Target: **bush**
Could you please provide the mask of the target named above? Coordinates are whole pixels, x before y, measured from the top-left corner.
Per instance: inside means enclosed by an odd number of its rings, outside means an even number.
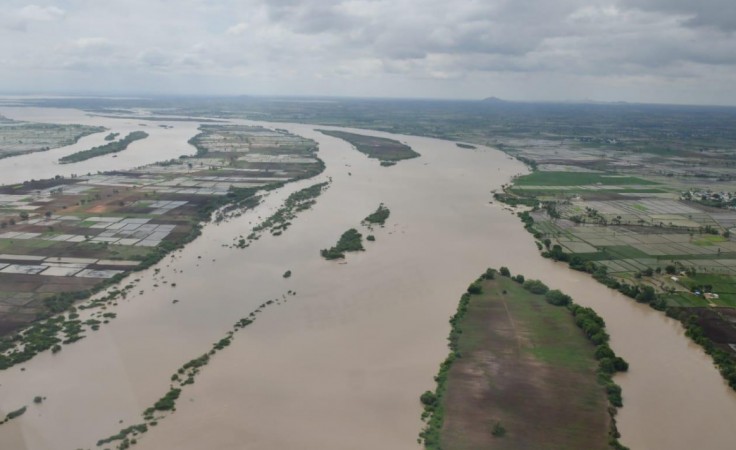
[[[335,246],[329,249],[325,249],[321,250],[321,255],[326,259],[337,259],[344,258],[344,252],[359,251],[363,251],[364,249],[362,245],[362,234],[353,228],[343,233]]]
[[[510,272],[508,268],[504,266],[502,266],[499,270],[500,275],[503,276],[508,277],[510,276]]]
[[[500,422],[497,422],[493,425],[491,433],[494,437],[501,437],[505,435],[506,434],[506,430]]]
[[[530,279],[531,280],[526,280],[523,284],[524,289],[535,294],[544,294],[548,292],[549,288],[542,282],[538,280],[534,280]]]
[[[470,294],[481,294],[482,292],[482,287],[479,282],[475,282],[468,286],[467,291]]]
[[[558,290],[550,290],[546,292],[545,297],[546,301],[551,304],[557,306],[565,306],[570,305],[572,301],[571,297],[565,294]]]
[[[524,276],[522,275],[518,275],[514,277],[511,279],[520,284],[523,284],[525,280]]]
[[[487,280],[491,280],[495,278],[496,269],[488,268],[483,275],[483,278]]]
[[[421,403],[426,407],[433,407],[437,404],[437,399],[436,394],[430,391],[426,391],[421,395],[420,399]]]

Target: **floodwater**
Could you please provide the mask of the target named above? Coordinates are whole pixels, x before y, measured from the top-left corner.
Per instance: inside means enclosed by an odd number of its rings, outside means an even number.
[[[448,320],[467,285],[487,267],[508,266],[512,272],[539,279],[572,295],[578,303],[595,308],[607,323],[613,349],[631,363],[630,373],[616,379],[623,386],[625,407],[617,415],[623,443],[634,449],[731,449],[736,441],[736,428],[729,425],[736,414],[736,397],[721,379],[708,357],[685,337],[679,324],[602,286],[588,276],[542,258],[518,218],[498,204],[490,204],[491,192],[525,169],[520,163],[493,149],[464,150],[447,141],[396,135],[423,155],[386,169],[351,148],[346,142],[316,133],[311,125],[271,124],[318,141],[327,169],[323,174],[270,193],[262,206],[226,223],[206,225],[202,237],[160,263],[158,275],[153,269],[130,276],[141,279],[133,295],[116,307],[117,319],[56,355],[44,354],[25,364],[0,373],[0,407],[3,413],[28,404],[27,413],[0,427],[0,449],[41,449],[92,448],[97,440],[140,421],[140,413],[168,390],[168,379],[183,363],[207,351],[236,321],[267,300],[282,297],[289,289],[297,292],[286,304],[269,306],[254,324],[237,333],[233,344],[217,354],[181,395],[176,412],[145,434],[136,447],[147,449],[234,449],[273,450],[418,449],[420,393],[434,387],[433,377],[447,353]],[[303,212],[281,237],[266,235],[244,250],[224,247],[278,207],[290,192],[330,178],[333,182],[311,210]],[[318,251],[334,244],[342,232],[358,224],[383,201],[392,211],[386,227],[373,230],[377,242],[365,242],[367,251],[347,256],[347,265],[323,260]],[[32,404],[35,395],[47,397],[41,405]],[[281,275],[288,269],[294,274],[286,280]],[[360,131],[390,138],[392,134]]]
[[[80,175],[115,169],[123,170],[196,153],[196,149],[186,142],[197,133],[198,123],[181,121],[146,121],[135,119],[123,119],[92,116],[81,111],[69,109],[8,107],[0,106],[0,115],[19,121],[41,122],[103,126],[109,130],[83,137],[75,144],[41,152],[0,159],[0,184],[12,184],[34,179],[43,179],[52,178],[58,175],[68,177],[73,174]],[[145,139],[133,142],[125,151],[97,157],[76,163],[60,164],[58,159],[70,154],[108,143],[103,138],[111,132],[119,133],[118,140],[133,131],[145,131],[150,135]],[[165,128],[159,125],[165,125],[171,128]]]

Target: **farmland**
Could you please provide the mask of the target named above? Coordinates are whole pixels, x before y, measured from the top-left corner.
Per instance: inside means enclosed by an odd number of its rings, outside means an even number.
[[[0,158],[7,157],[48,150],[73,144],[85,136],[105,131],[104,127],[77,125],[64,125],[14,121],[0,116]]]
[[[198,235],[200,222],[209,220],[211,213],[227,204],[227,214],[237,214],[237,210],[257,204],[258,190],[278,186],[291,180],[312,176],[322,170],[322,163],[316,156],[316,144],[312,141],[283,132],[244,126],[204,126],[197,138],[200,153],[193,157],[185,157],[124,172],[113,172],[29,182],[0,188],[0,282],[4,286],[0,296],[0,332],[6,333],[63,307],[76,297],[68,294],[82,295],[119,279],[129,272],[150,266],[171,250]],[[225,217],[222,211],[214,219],[220,220]]]
[[[437,393],[424,393],[422,400],[429,415],[429,425],[423,434],[426,448],[468,450],[491,448],[507,449],[530,448],[563,449],[609,449],[609,440],[615,440],[615,428],[611,423],[606,391],[618,391],[615,387],[605,388],[604,364],[595,362],[607,346],[604,339],[595,347],[577,326],[569,309],[563,305],[553,306],[540,289],[532,294],[533,286],[545,286],[528,280],[525,284],[490,271],[471,285],[461,301],[457,315],[452,319],[453,329],[450,339],[452,353],[440,370]],[[617,404],[621,398],[613,396],[611,401]],[[613,355],[609,348],[605,353]],[[559,298],[570,299],[561,294]]]

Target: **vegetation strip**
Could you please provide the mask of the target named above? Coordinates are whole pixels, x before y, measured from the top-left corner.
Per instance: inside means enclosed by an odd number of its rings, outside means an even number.
[[[521,274],[512,278],[508,268],[502,267],[499,272],[489,269],[468,287],[467,292],[461,296],[457,311],[450,320],[449,355],[440,366],[436,390],[423,393],[420,400],[424,407],[422,417],[427,424],[419,436],[425,447],[431,450],[452,449],[455,437],[467,444],[475,438],[487,444],[498,438],[510,439],[511,446],[523,441],[528,447],[531,429],[540,427],[541,422],[567,417],[576,417],[583,402],[589,410],[592,400],[581,393],[585,382],[593,387],[593,395],[607,397],[609,406],[601,405],[601,413],[610,415],[608,437],[603,433],[599,448],[625,449],[618,441],[619,434],[615,425],[616,409],[622,405],[621,388],[612,381],[613,373],[628,370],[628,364],[610,349],[604,321],[592,309],[574,304],[569,296],[557,290],[551,290],[539,280],[526,280]],[[543,399],[550,392],[542,390],[543,397],[535,399],[533,391],[523,393],[523,398],[513,397],[517,383],[531,377],[531,386],[544,385],[545,379],[536,379],[541,373],[557,377],[578,376],[570,398],[556,388],[553,394],[564,396],[555,400],[555,414],[541,411],[542,416],[534,418],[524,415],[524,406],[531,398],[535,411],[542,407]],[[505,355],[516,353],[519,361],[531,357],[534,362],[527,366],[533,370],[540,365],[550,368],[534,375],[527,371],[505,373],[503,367]],[[574,431],[579,424],[564,422],[562,430],[543,429],[539,439],[551,439],[553,435],[563,439],[590,439],[590,429],[579,435]],[[500,324],[488,322],[493,307],[502,312],[504,304],[507,312],[496,316],[513,314],[516,325],[512,331],[502,331]],[[478,422],[491,409],[500,410],[502,416],[510,418],[510,425],[496,419],[484,424]],[[572,334],[565,335],[563,331],[572,328],[570,318],[590,343],[579,347],[581,338]],[[499,339],[490,339],[488,332],[507,333],[507,342],[499,344]],[[468,373],[483,373],[487,380],[476,382],[468,378]],[[474,360],[483,365],[492,360],[494,369],[472,366]],[[545,307],[545,303],[566,309],[569,314],[559,315],[557,308]],[[481,389],[494,389],[504,395],[493,397]],[[471,404],[474,397],[484,399],[475,410]],[[456,415],[449,424],[444,424],[448,411]],[[582,448],[570,443],[555,442],[565,448]],[[464,365],[468,371],[458,372],[452,369]],[[495,398],[503,404],[489,404],[489,398]],[[550,444],[546,440],[532,445],[538,447]],[[472,431],[485,428],[486,432],[474,435]],[[465,417],[457,417],[458,411],[466,411]],[[520,429],[525,423],[529,430]]]
[[[309,209],[316,204],[316,198],[329,188],[330,182],[321,182],[295,192],[289,195],[283,205],[277,211],[262,222],[254,227],[253,230],[247,237],[239,236],[235,246],[239,248],[247,248],[251,242],[259,239],[261,235],[265,230],[269,230],[272,235],[278,236],[288,229],[292,223],[291,221],[296,218],[298,213]]]
[[[96,446],[102,446],[109,443],[117,442],[116,448],[120,450],[127,449],[136,444],[138,439],[152,427],[172,413],[176,411],[176,404],[186,386],[194,383],[196,377],[218,352],[231,345],[237,332],[254,323],[258,315],[271,305],[279,305],[287,302],[290,296],[294,296],[297,294],[290,290],[279,299],[269,300],[261,304],[247,316],[237,321],[224,337],[213,344],[209,351],[183,364],[170,378],[171,383],[168,391],[151,406],[143,411],[142,416],[143,421],[124,428],[114,435],[98,440]]]
[[[421,156],[409,146],[401,143],[396,140],[339,131],[319,129],[318,131],[324,134],[342,139],[353,145],[359,151],[365,154],[370,158],[379,159],[382,166],[390,166],[395,164],[401,160],[415,158]]]
[[[81,151],[70,154],[59,159],[59,162],[62,164],[79,162],[96,157],[108,154],[120,152],[124,150],[133,142],[147,138],[149,134],[143,131],[136,131],[130,133],[120,140],[99,146],[94,147],[88,150]]]

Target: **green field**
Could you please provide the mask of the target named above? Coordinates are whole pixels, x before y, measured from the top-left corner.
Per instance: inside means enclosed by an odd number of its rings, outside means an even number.
[[[656,183],[632,176],[618,176],[594,173],[582,172],[561,172],[552,171],[548,172],[535,172],[515,179],[514,184],[521,186],[571,186],[594,185],[616,186],[629,185],[655,185]]]
[[[711,292],[717,294],[720,298],[709,300],[713,303],[720,306],[727,306],[736,307],[736,278],[727,275],[698,273],[690,276],[680,278],[680,283],[684,286],[691,290],[699,288],[703,289],[707,292]],[[701,298],[698,298],[701,304],[707,302]]]
[[[548,304],[544,295],[532,294],[516,282],[496,274],[495,279],[475,282],[483,291],[468,297],[467,308],[456,324],[456,357],[447,373],[439,408],[444,419],[439,431],[424,443],[430,450],[533,449],[608,449],[610,420],[605,389],[598,381],[595,347],[576,325],[569,309]]]

